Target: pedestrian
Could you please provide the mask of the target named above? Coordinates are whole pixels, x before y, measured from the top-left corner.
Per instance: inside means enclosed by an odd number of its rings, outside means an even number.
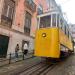
[[[23,47],[23,58],[24,60],[24,56],[27,55],[28,51],[28,44],[26,42]]]
[[[15,57],[18,58],[18,54],[19,48],[19,44],[17,44],[15,48]]]

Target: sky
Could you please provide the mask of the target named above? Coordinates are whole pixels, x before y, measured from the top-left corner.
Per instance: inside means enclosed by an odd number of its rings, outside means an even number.
[[[68,22],[69,23],[75,24],[75,0],[56,0],[57,4],[61,6],[64,16],[65,14],[66,19]]]

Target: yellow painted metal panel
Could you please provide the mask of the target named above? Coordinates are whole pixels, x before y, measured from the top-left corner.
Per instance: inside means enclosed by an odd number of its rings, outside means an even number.
[[[73,50],[73,45],[71,39],[70,40],[66,34],[65,36],[65,33],[60,29],[59,28],[59,32],[60,44],[61,44],[70,49],[71,50]]]
[[[59,29],[57,28],[47,28],[45,29],[39,29],[36,34],[35,43],[35,56],[49,57],[58,58],[59,58],[60,54],[60,50],[59,39]],[[45,38],[45,36],[46,36],[46,37]]]
[[[65,36],[65,34],[61,29],[57,28],[44,28],[37,30],[36,34],[35,43],[35,50],[34,55],[37,56],[46,57],[59,58],[60,56],[60,44],[61,44],[70,49],[73,50],[73,47],[71,39],[70,40],[66,34]]]

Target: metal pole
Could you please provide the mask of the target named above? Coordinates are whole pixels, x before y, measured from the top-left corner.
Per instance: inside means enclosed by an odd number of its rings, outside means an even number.
[[[9,55],[9,65],[11,62],[11,52]]]
[[[24,51],[23,53],[23,61],[24,59]]]

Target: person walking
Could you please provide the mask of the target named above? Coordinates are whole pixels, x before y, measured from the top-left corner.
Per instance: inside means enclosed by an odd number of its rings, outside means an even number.
[[[19,48],[19,44],[17,44],[15,48],[15,57],[18,58],[18,54]]]
[[[23,48],[24,52],[24,55],[27,55],[28,51],[28,45],[29,44],[25,43]]]
[[[28,44],[26,42],[23,47],[23,58],[24,60],[24,56],[27,55],[28,51]]]

